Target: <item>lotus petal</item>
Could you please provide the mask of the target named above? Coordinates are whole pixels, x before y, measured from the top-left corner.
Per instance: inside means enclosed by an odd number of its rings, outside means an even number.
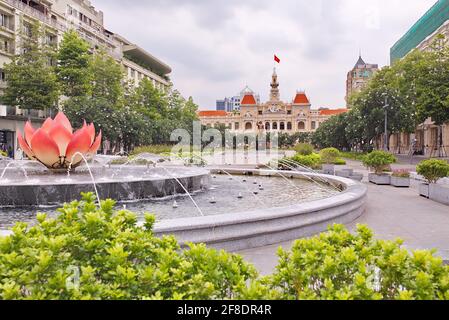
[[[79,154],[74,157],[75,153],[87,154],[91,146],[91,139],[87,127],[83,127],[83,128],[77,131],[73,136],[67,148],[66,155],[66,159],[69,163],[72,162],[72,165],[75,166],[81,162],[82,158]],[[73,163],[72,161],[73,158]]]
[[[99,135],[98,135],[88,152],[89,155],[94,156],[97,152],[101,145],[102,139],[102,132],[100,131]]]
[[[49,135],[54,141],[58,146],[60,156],[63,157],[67,154],[66,153],[68,145],[72,139],[72,134],[63,126],[59,123],[56,123],[52,128],[49,133]]]
[[[93,144],[95,140],[95,126],[92,124],[91,124],[87,126],[89,134],[90,134],[91,138],[91,144]]]
[[[58,146],[52,138],[41,128],[36,131],[31,141],[32,149],[36,159],[45,165],[49,168],[53,168],[60,164],[59,150]]]
[[[59,112],[55,118],[54,120],[56,124],[57,123],[58,123],[65,127],[71,134],[73,133],[73,129],[69,120],[63,112]]]
[[[28,144],[25,140],[20,133],[17,133],[18,142],[20,146],[20,147],[25,153],[28,157],[29,159],[33,159],[34,158],[34,154]]]
[[[48,133],[50,131],[54,124],[54,122],[51,118],[47,118],[43,125],[42,125],[41,129]]]
[[[31,140],[35,132],[35,130],[32,126],[30,121],[27,121],[25,125],[24,132],[25,139],[29,147],[31,144]]]

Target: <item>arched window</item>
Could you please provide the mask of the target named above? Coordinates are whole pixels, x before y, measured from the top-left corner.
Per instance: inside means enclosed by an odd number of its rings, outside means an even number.
[[[273,122],[273,127],[272,125],[273,129],[274,130],[278,130],[278,126],[277,122]]]
[[[298,130],[305,130],[305,123],[301,121],[301,122],[298,123]]]
[[[252,130],[252,123],[251,122],[247,122],[245,126],[245,130],[250,131],[248,130]]]
[[[284,131],[285,129],[285,124],[286,123],[282,122],[280,124],[280,130]]]
[[[292,130],[292,124],[293,123],[289,122],[287,124],[287,130]]]
[[[265,130],[270,131],[271,129],[271,127],[270,122],[266,122],[265,126]]]

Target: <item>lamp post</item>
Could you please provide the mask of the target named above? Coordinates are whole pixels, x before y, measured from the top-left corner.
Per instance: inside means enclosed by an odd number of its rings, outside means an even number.
[[[388,152],[389,139],[388,134],[388,108],[389,106],[388,101],[388,97],[386,93],[384,93],[383,96],[385,96],[385,100],[384,107],[383,106],[385,113],[385,128],[384,133],[385,131],[384,144],[384,151]]]

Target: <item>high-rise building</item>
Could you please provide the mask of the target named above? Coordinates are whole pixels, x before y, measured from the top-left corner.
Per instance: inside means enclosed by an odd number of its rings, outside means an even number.
[[[348,105],[348,99],[353,93],[361,91],[365,87],[369,80],[379,69],[377,64],[369,64],[364,61],[360,55],[358,60],[353,69],[347,73],[346,90],[346,102]]]
[[[254,94],[252,90],[247,86],[240,92],[240,95],[238,95],[231,97],[227,97],[222,100],[217,100],[216,103],[216,110],[219,111],[233,112],[238,111],[240,110],[241,102],[244,96],[249,92],[253,93],[258,103],[260,103],[260,95],[256,94]]]
[[[7,85],[7,76],[3,70],[3,66],[11,61],[12,57],[20,52],[19,44],[17,40],[22,32],[30,31],[30,26],[37,21],[45,27],[44,41],[58,45],[62,39],[65,32],[71,29],[76,30],[80,36],[90,44],[93,50],[103,47],[110,56],[123,65],[126,79],[132,81],[137,85],[142,79],[146,78],[152,81],[153,85],[160,90],[168,90],[171,84],[168,76],[171,72],[171,68],[166,64],[137,45],[132,43],[121,36],[105,29],[103,12],[95,9],[89,0],[0,0],[0,95]],[[29,118],[38,127],[46,117],[51,115],[46,111],[36,110],[24,110],[14,107],[0,105],[0,146],[5,146],[15,151],[17,147],[17,130],[22,131],[25,123]]]
[[[390,50],[390,57],[391,63],[401,59],[413,50],[416,49],[426,50],[434,41],[436,36],[441,34],[449,38],[449,0],[439,0],[398,40]]]
[[[398,40],[390,50],[390,58],[392,63],[405,57],[415,49],[424,51],[432,49],[431,46],[440,35],[444,36],[446,43],[449,39],[449,0],[439,0]],[[430,118],[418,126],[414,134],[403,133],[393,134],[390,138],[389,146],[391,151],[399,153],[409,153],[413,147],[413,151],[424,155],[428,157],[432,157],[444,155],[449,155],[449,122],[439,127]],[[383,136],[378,143],[378,148],[383,148]]]

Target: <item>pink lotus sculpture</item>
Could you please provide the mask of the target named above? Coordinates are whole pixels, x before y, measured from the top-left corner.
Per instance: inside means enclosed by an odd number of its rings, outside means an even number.
[[[32,126],[29,120],[24,127],[24,138],[19,132],[18,137],[19,145],[29,158],[37,160],[51,170],[66,170],[70,167],[75,168],[80,165],[83,159],[80,154],[87,158],[94,156],[97,152],[100,146],[102,138],[101,130],[95,139],[95,128],[93,124],[87,125],[85,121],[83,127],[74,133],[70,122],[64,113],[60,112],[54,119],[48,118],[44,123],[42,127],[36,130]]]

